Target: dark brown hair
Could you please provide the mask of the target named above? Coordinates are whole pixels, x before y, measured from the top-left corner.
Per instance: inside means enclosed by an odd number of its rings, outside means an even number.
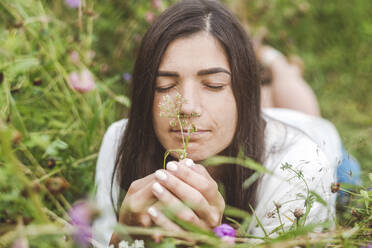
[[[140,47],[133,73],[131,98],[132,104],[129,114],[128,123],[119,147],[111,183],[111,189],[116,175],[122,191],[127,191],[133,181],[146,176],[161,168],[164,151],[156,136],[153,128],[152,111],[154,97],[155,83],[158,68],[164,53],[171,42],[179,38],[189,36],[202,31],[210,33],[218,40],[224,49],[229,61],[232,78],[232,87],[237,106],[238,117],[237,128],[232,143],[220,154],[228,156],[236,157],[241,149],[246,157],[247,156],[262,164],[264,149],[264,122],[261,116],[260,99],[260,86],[258,76],[256,60],[251,43],[246,33],[236,18],[219,2],[211,0],[184,0],[170,7],[159,16],[145,34]],[[253,174],[252,170],[235,165],[223,166],[224,174],[219,180],[225,186],[226,204],[250,211],[249,206],[255,207],[257,181],[247,189],[243,191],[242,184],[246,178]],[[123,197],[119,197],[119,205]]]

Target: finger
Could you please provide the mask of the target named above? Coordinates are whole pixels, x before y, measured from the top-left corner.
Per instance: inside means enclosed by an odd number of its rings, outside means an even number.
[[[152,220],[148,213],[141,213],[139,216],[139,221],[142,226],[146,227],[150,227],[152,223]]]
[[[153,193],[152,192],[152,185],[155,180],[153,179],[151,183],[151,181],[141,189],[129,196],[123,204],[125,204],[129,211],[136,213],[138,213],[146,210],[149,206],[153,204],[156,200]]]
[[[154,195],[156,196],[158,200],[164,204],[165,206],[169,207],[169,211],[182,220],[186,221],[191,223],[202,228],[208,228],[208,225],[195,214],[190,208],[186,206],[176,197],[159,183],[155,182],[152,187]]]
[[[194,171],[196,166],[197,165],[189,165],[192,163],[187,164],[187,161],[191,161],[193,163],[191,159],[190,159],[185,162],[178,162],[172,161],[167,164],[167,171],[168,171],[198,191],[205,197],[207,201],[213,204],[220,202],[220,194],[218,194],[218,187],[216,182],[210,176],[207,171],[208,176],[201,175],[201,174]],[[199,166],[197,170],[202,171],[202,170]]]
[[[140,190],[152,180],[154,180],[154,175],[153,173],[147,176],[136,180],[132,182],[128,190],[127,194],[130,195]]]
[[[169,190],[179,199],[183,201],[187,204],[193,209],[194,209],[197,215],[208,222],[209,226],[215,226],[219,223],[220,215],[218,209],[208,203],[204,196],[197,190],[184,182],[178,178],[169,173],[164,170],[159,170],[155,172],[155,176],[162,185]]]
[[[154,206],[156,205],[152,205],[152,206],[148,208],[147,212],[151,218],[154,223],[159,226],[169,231],[181,232],[182,230],[179,226],[170,220],[160,211]]]

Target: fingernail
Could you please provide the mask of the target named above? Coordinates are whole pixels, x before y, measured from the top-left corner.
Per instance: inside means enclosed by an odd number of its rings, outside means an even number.
[[[162,186],[157,182],[155,182],[152,186],[152,187],[157,193],[161,194],[164,190]]]
[[[172,162],[168,162],[167,165],[167,169],[171,171],[176,171],[177,169],[177,164],[175,162],[171,161]]]
[[[163,171],[159,170],[158,169],[155,173],[156,178],[158,178],[160,180],[165,181],[167,178],[166,172],[165,174]]]
[[[185,161],[184,160],[186,166],[190,167],[195,165],[192,159],[186,158]]]
[[[147,211],[148,213],[149,214],[153,217],[157,217],[158,215],[158,214],[155,208],[153,207],[149,207]]]

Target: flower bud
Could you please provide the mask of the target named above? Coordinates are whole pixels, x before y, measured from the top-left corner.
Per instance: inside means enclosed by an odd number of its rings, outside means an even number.
[[[275,207],[278,209],[280,209],[282,205],[280,203],[274,202]]]
[[[51,158],[49,160],[48,158],[47,167],[51,169],[55,167],[56,163],[55,159]]]
[[[335,182],[337,183],[332,183],[331,186],[331,192],[334,193],[338,192],[340,188],[340,183]]]
[[[37,79],[33,81],[33,85],[35,86],[39,86],[42,85],[42,80],[41,79]]]
[[[69,184],[64,178],[60,177],[56,177],[52,178],[48,178],[46,181],[46,186],[49,191],[53,194],[58,194],[64,192],[69,186]]]

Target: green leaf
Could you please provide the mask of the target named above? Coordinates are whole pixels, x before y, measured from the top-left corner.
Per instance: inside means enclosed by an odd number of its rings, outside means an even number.
[[[54,141],[47,147],[47,148],[43,156],[43,157],[50,156],[57,156],[59,152],[59,150],[64,150],[68,148],[68,144],[59,139],[58,139]]]
[[[224,215],[233,217],[244,218],[250,218],[251,220],[251,215],[247,211],[227,205],[225,208],[224,213]]]
[[[266,173],[273,174],[273,173],[265,168],[265,167],[251,159],[247,157],[245,159],[222,156],[214,156],[204,161],[204,165],[209,166],[215,166],[223,164],[235,164],[254,170],[261,173]]]
[[[131,104],[130,99],[126,96],[122,95],[118,95],[117,97],[116,95],[114,99],[116,99],[114,100],[120,103],[126,107],[129,108]]]
[[[247,189],[250,186],[260,177],[260,173],[256,172],[248,178],[243,182],[243,189]]]
[[[10,66],[9,69],[11,73],[18,74],[31,70],[34,66],[35,67],[39,65],[39,60],[35,58],[24,58],[22,59],[18,59],[9,65]]]
[[[313,191],[310,191],[310,194],[314,196],[317,202],[321,203],[323,206],[327,206],[327,203],[320,195]]]

